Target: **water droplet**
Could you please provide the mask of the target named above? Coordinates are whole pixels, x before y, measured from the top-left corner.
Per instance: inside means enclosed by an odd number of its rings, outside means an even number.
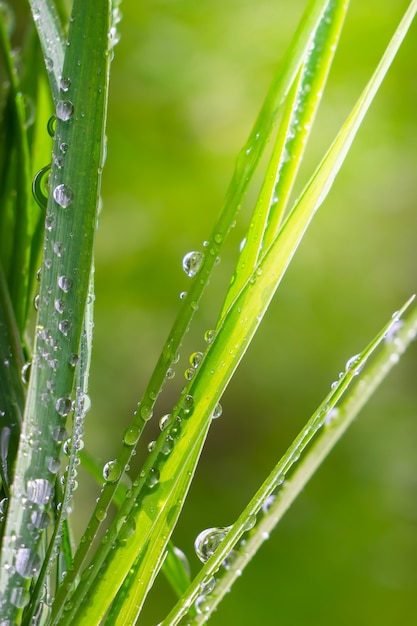
[[[48,503],[51,499],[53,495],[54,489],[53,485],[47,480],[42,478],[30,480],[27,483],[27,496],[28,500],[36,504],[40,505],[44,505]]]
[[[148,488],[154,488],[159,482],[159,480],[160,474],[158,469],[154,467],[150,468],[150,469],[145,481]]]
[[[16,553],[15,568],[17,573],[24,578],[30,578],[36,574],[39,569],[41,562],[40,556],[29,548],[19,548]]]
[[[35,200],[41,209],[44,210],[46,209],[47,205],[49,190],[49,181],[51,165],[50,164],[40,169],[36,174],[33,179],[32,186],[32,193]]]
[[[362,363],[361,362],[361,354],[357,354],[353,356],[346,362],[345,371],[353,373],[353,375],[358,375],[360,372],[364,364]]]
[[[62,121],[66,121],[70,120],[74,112],[74,108],[73,103],[69,100],[61,100],[57,102],[56,109],[56,117]]]
[[[53,195],[54,199],[58,205],[64,208],[68,207],[72,203],[74,199],[74,193],[72,189],[69,185],[64,184],[60,184],[54,188]]]
[[[268,496],[262,506],[262,510],[263,514],[266,514],[269,510],[275,501],[276,500],[276,496],[272,494]]]
[[[201,269],[204,259],[204,253],[197,251],[193,251],[186,254],[183,259],[182,264],[183,269],[187,276],[191,278],[195,276]]]
[[[26,606],[30,599],[30,595],[29,591],[22,587],[15,587],[11,590],[10,597],[10,601],[12,605],[18,608],[22,608]],[[10,620],[10,626],[13,624]]]
[[[135,445],[137,442],[139,438],[140,434],[140,430],[136,427],[129,427],[125,432],[123,437],[123,441],[125,445],[130,447]]]
[[[180,292],[179,296],[181,300],[184,300],[186,298],[187,294],[187,292],[185,291],[181,291],[183,292]]]
[[[65,247],[63,243],[61,242],[56,242],[55,244],[54,242],[53,250],[55,254],[59,257],[61,257],[63,252],[65,251]]]
[[[194,606],[196,611],[198,615],[203,615],[209,613],[211,609],[211,604],[207,598],[207,596],[202,594],[203,595],[200,595],[196,598]]]
[[[166,374],[166,379],[170,380],[174,378],[175,374],[175,370],[171,368],[168,368]]]
[[[209,345],[214,340],[216,333],[216,331],[214,330],[207,330],[204,335],[204,339]]]
[[[156,445],[156,442],[157,441],[153,440],[149,442],[147,448],[149,453],[151,453],[153,449],[154,449]]]
[[[66,319],[59,322],[58,327],[59,331],[65,336],[68,336],[71,331],[72,327],[72,322],[70,322],[70,321]]]
[[[184,376],[186,380],[191,381],[195,374],[195,372],[194,368],[187,368],[184,373]]]
[[[55,228],[56,222],[56,217],[54,214],[50,214],[46,216],[45,223],[45,228],[50,232]]]
[[[214,576],[211,576],[206,578],[201,582],[200,589],[202,595],[208,595],[213,592],[214,589],[216,584],[216,580]]]
[[[220,244],[223,240],[223,236],[219,233],[216,233],[214,237],[214,240],[216,244]]]
[[[69,292],[73,284],[71,279],[63,275],[58,278],[58,285],[61,290],[66,293]]]
[[[201,532],[196,539],[194,545],[197,556],[204,564],[214,553],[223,539],[225,538],[231,526],[209,528]]]
[[[153,411],[151,406],[144,405],[140,407],[140,415],[144,421],[147,421],[151,419],[153,415]]]
[[[161,452],[163,455],[168,456],[172,451],[174,447],[174,440],[169,434],[166,439],[163,443],[161,447]]]
[[[163,431],[167,424],[169,420],[170,416],[170,414],[166,414],[162,416],[159,421],[159,427],[161,431]]]
[[[134,534],[136,530],[136,523],[134,519],[130,516],[124,519],[124,523],[120,524],[120,529],[118,535],[118,541],[122,543],[126,542],[128,538]]]
[[[122,468],[120,464],[117,460],[113,460],[106,463],[103,468],[103,477],[105,481],[110,483],[115,482],[119,479],[122,473]]]
[[[67,92],[70,89],[71,85],[71,79],[68,77],[62,77],[60,81],[60,88],[63,92]]]
[[[67,152],[68,148],[68,144],[64,142],[62,142],[59,147],[60,151],[64,154]]]
[[[51,435],[52,439],[58,443],[60,443],[64,441],[68,435],[67,430],[62,426],[58,426],[52,430]]]
[[[71,367],[75,367],[78,364],[79,360],[79,355],[75,354],[77,353],[72,353],[69,358],[69,364]]]
[[[21,373],[21,379],[24,384],[28,384],[30,376],[31,366],[32,365],[31,362],[27,362],[22,368]]]
[[[54,63],[52,59],[48,57],[46,57],[45,60],[45,65],[48,72],[52,71],[54,66]]]
[[[40,296],[38,293],[34,298],[33,305],[35,310],[37,311],[39,310],[40,300]]]
[[[182,411],[185,416],[190,416],[193,410],[194,406],[194,400],[192,396],[190,395],[186,395],[182,403],[181,407]]]
[[[324,425],[328,426],[330,424],[339,416],[339,409],[336,407],[334,407],[327,412],[324,421]]]
[[[62,397],[56,401],[55,408],[58,414],[62,416],[62,417],[66,417],[70,412],[72,409],[72,402],[70,398]]]
[[[256,515],[250,515],[247,519],[244,525],[244,531],[248,531],[252,529],[253,529],[256,524],[257,520]]]
[[[101,522],[105,520],[107,516],[107,512],[105,508],[98,508],[95,512],[95,516],[97,520],[97,521]]]
[[[203,353],[201,352],[196,352],[192,354],[191,355],[189,361],[191,365],[193,368],[197,368],[200,364],[203,358]]]
[[[222,407],[220,403],[217,403],[213,411],[212,415],[212,419],[218,419],[222,414]]]

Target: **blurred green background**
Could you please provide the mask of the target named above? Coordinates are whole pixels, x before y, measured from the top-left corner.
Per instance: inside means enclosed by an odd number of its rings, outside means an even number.
[[[123,0],[121,34],[113,62],[108,127],[108,157],[104,173],[103,208],[97,240],[96,279],[96,320],[91,392],[93,403],[86,434],[87,448],[104,461],[116,455],[122,433],[143,390],[179,306],[179,293],[188,287],[180,262],[185,252],[201,248],[220,209],[238,150],[243,146],[273,76],[304,9],[306,1],[240,0]],[[417,29],[414,25],[361,130],[343,170],[302,245],[255,340],[222,402],[224,415],[213,426],[190,495],[174,539],[188,556],[194,573],[199,566],[193,550],[193,538],[205,527],[231,524],[282,453],[328,391],[349,356],[361,350],[416,288],[417,232]],[[417,623],[417,409],[416,375],[417,351],[415,344],[320,470],[212,618],[213,626],[272,624],[323,626],[382,626]],[[408,3],[400,0],[353,0],[304,171],[309,173],[368,80]],[[183,349],[176,377],[166,388],[156,418],[167,412],[175,401],[189,354],[203,346],[202,333],[215,324],[218,308],[248,216],[244,209]],[[156,626],[175,601],[164,580],[156,585],[140,624]],[[89,481],[78,493],[76,510],[83,524],[92,508],[98,489]]]

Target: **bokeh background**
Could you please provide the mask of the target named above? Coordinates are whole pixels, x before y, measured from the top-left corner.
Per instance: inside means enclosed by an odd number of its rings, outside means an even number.
[[[143,390],[180,304],[179,293],[188,287],[180,262],[185,252],[200,248],[210,233],[233,170],[235,155],[245,142],[268,87],[304,9],[306,1],[240,0],[123,0],[120,39],[113,62],[108,127],[108,157],[104,173],[103,208],[97,240],[96,279],[96,328],[91,385],[92,404],[85,445],[104,462],[116,454],[122,433]],[[193,573],[200,567],[193,549],[194,538],[204,527],[230,525],[327,392],[348,358],[362,349],[388,319],[417,288],[417,24],[407,38],[357,138],[345,166],[304,241],[251,348],[223,399],[223,416],[214,424],[174,540],[189,558]],[[214,615],[212,625],[360,626],[417,623],[417,404],[416,377],[417,349],[414,345],[324,464]],[[304,170],[310,172],[362,90],[408,4],[402,0],[353,0]],[[222,292],[227,283],[253,198],[251,194],[188,336],[176,374],[158,406],[157,418],[169,410],[176,398],[189,353],[202,348],[202,333],[214,325]],[[173,605],[175,597],[162,579],[155,587],[140,624],[155,626]],[[92,508],[97,488],[88,481],[78,495],[77,511],[82,521]]]

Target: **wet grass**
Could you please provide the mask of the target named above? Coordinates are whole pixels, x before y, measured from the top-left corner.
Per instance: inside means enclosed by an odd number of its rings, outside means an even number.
[[[401,308],[361,353],[352,357],[326,397],[232,526],[206,529],[196,540],[196,551],[204,566],[192,581],[183,555],[169,542],[185,501],[211,422],[222,414],[221,398],[253,338],[314,215],[324,201],[417,10],[417,2],[412,2],[373,76],[299,197],[293,201],[292,191],[337,46],[348,3],[335,1],[310,1],[251,132],[239,155],[223,208],[201,250],[192,250],[183,257],[183,268],[190,286],[129,426],[120,435],[120,454],[100,468],[83,448],[83,421],[90,407],[88,385],[93,327],[94,277],[93,262],[101,179],[106,153],[105,127],[111,61],[119,35],[119,9],[105,1],[97,5],[74,0],[70,18],[61,3],[31,1],[32,16],[24,16],[25,29],[19,33],[24,65],[18,72],[9,40],[13,35],[13,13],[5,5],[2,10],[1,35],[7,88],[3,101],[2,187],[0,200],[1,248],[0,286],[1,318],[0,402],[3,410],[1,465],[2,492],[1,617],[6,623],[59,625],[132,624],[138,619],[152,585],[161,569],[180,599],[163,624],[204,623],[360,409],[416,335],[417,312],[402,318],[412,299]],[[265,152],[269,154],[263,181],[215,327],[206,331],[204,349],[192,354],[184,373],[185,383],[137,475],[124,484],[140,437],[153,416],[155,403],[171,376],[180,349],[221,252],[240,213],[240,207]],[[71,547],[72,498],[80,461],[103,484],[97,504],[78,546]],[[39,280],[34,323],[31,305],[36,274]],[[107,526],[107,511],[113,502],[119,511]],[[28,101],[33,103],[36,118],[29,124]],[[34,201],[30,192],[33,166],[40,167],[33,183]],[[41,52],[32,26],[37,28]],[[68,459],[61,469],[63,451]],[[52,136],[52,155],[47,156]]]

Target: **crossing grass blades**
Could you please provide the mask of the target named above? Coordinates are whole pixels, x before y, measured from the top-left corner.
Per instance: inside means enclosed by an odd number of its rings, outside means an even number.
[[[156,576],[165,575],[179,598],[162,625],[204,623],[359,411],[417,334],[417,312],[410,299],[362,351],[350,359],[338,380],[282,458],[270,461],[273,469],[232,526],[206,529],[194,542],[203,567],[191,580],[183,558],[170,542],[212,421],[221,414],[221,397],[251,341],[312,218],[325,199],[370,106],[415,16],[417,1],[412,1],[368,84],[299,197],[293,202],[291,193],[326,82],[348,7],[348,1],[311,0],[308,4],[247,141],[239,153],[223,207],[203,249],[189,252],[182,261],[190,286],[129,427],[121,433],[119,457],[106,463],[101,476],[83,448],[84,419],[89,407],[88,384],[93,322],[93,260],[101,177],[105,158],[105,130],[110,67],[120,28],[120,10],[117,2],[74,0],[70,16],[60,0],[29,0],[26,17],[27,37],[22,43],[20,64],[12,50],[13,8],[7,2],[0,2],[1,64],[8,88],[1,102],[0,277],[0,341],[1,511],[0,620],[2,625],[88,626],[102,624],[125,625],[137,622]],[[233,224],[240,218],[239,208],[268,144],[269,158],[241,252],[214,327],[205,333],[205,350],[192,355],[186,384],[129,490],[122,480],[139,440],[153,414],[154,405],[167,378]],[[73,551],[71,533],[73,491],[80,461],[103,483],[98,502],[79,545]],[[119,509],[114,519],[105,526],[110,503]],[[62,471],[63,446],[69,460]],[[35,294],[36,322],[31,324]],[[29,123],[32,102],[35,113]]]

